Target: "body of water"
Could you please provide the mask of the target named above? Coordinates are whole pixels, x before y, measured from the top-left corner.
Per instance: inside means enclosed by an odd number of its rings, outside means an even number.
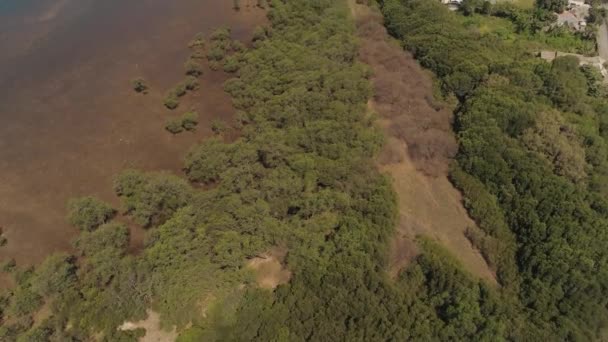
[[[118,205],[112,190],[112,178],[121,170],[131,167],[149,170],[170,170],[180,173],[182,159],[189,146],[209,134],[207,122],[214,118],[230,118],[232,114],[231,102],[220,86],[227,77],[219,72],[207,72],[201,80],[201,90],[185,99],[177,112],[169,112],[161,105],[165,92],[183,78],[183,65],[189,54],[187,43],[198,32],[209,32],[220,26],[230,26],[238,39],[248,39],[255,25],[264,21],[265,11],[246,5],[239,13],[232,10],[232,1],[222,0],[22,0],[0,0],[0,224],[9,242],[0,249],[0,261],[13,256],[20,264],[36,262],[51,252],[70,249],[70,241],[77,232],[67,225],[65,206],[68,198],[91,194]],[[202,124],[197,133],[172,136],[163,130],[166,119],[189,109],[195,109],[199,112]],[[136,77],[144,77],[152,87],[149,95],[139,95],[132,91],[130,80]],[[139,239],[136,230],[133,238]]]

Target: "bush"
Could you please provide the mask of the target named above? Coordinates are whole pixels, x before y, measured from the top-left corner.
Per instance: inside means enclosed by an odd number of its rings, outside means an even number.
[[[189,59],[185,64],[184,66],[186,74],[187,75],[197,77],[201,76],[203,73],[203,68],[201,64],[196,61],[192,59]]]
[[[11,299],[9,308],[8,309],[8,313],[16,317],[20,317],[33,314],[36,311],[43,305],[43,301],[42,297],[38,294],[27,288],[20,288],[16,290]]]
[[[195,326],[189,328],[180,334],[176,341],[177,342],[195,342],[204,341],[207,336],[205,333],[204,329]]]
[[[227,127],[226,128],[226,123],[222,120],[218,119],[214,119],[211,124],[211,128],[214,133],[217,134],[221,134],[226,131]]]
[[[185,95],[186,95],[187,91],[186,84],[183,82],[175,86],[173,90],[172,91],[177,97],[181,97]]]
[[[135,170],[127,170],[119,175],[115,181],[115,190],[118,196],[122,197],[126,213],[132,215],[136,222],[145,227],[163,223],[172,216],[174,212],[188,204],[192,196],[192,190],[189,184],[184,180],[172,174],[163,172],[145,174]]]
[[[210,183],[219,180],[221,173],[228,168],[229,154],[231,150],[231,145],[226,144],[218,139],[210,139],[198,146],[192,148],[185,158],[185,167],[188,178],[192,181],[204,183]]]
[[[183,132],[184,130],[181,119],[177,118],[173,119],[169,119],[166,123],[164,128],[169,132],[173,134],[177,134]]]
[[[5,273],[10,273],[14,271],[16,267],[16,262],[14,258],[12,258],[10,259],[5,261],[1,264],[0,265],[0,269]]]
[[[184,129],[188,131],[191,131],[195,129],[198,123],[198,113],[196,112],[187,112],[182,115],[181,120],[181,124]]]
[[[204,48],[205,44],[205,40],[204,35],[203,33],[197,33],[193,39],[192,39],[188,45],[188,47],[192,49],[197,48]]]
[[[118,256],[122,256],[126,251],[128,247],[130,234],[129,230],[124,224],[118,223],[109,223],[103,225],[93,232],[83,233],[74,241],[74,245],[82,256],[91,257],[98,255],[104,255],[105,258],[112,254],[116,254]]]
[[[142,78],[137,78],[132,81],[132,85],[134,90],[139,93],[147,94],[148,90],[148,86],[146,84],[144,79]]]
[[[198,114],[195,112],[186,112],[179,118],[171,119],[166,123],[165,128],[168,131],[173,134],[177,134],[183,132],[184,130],[191,131],[195,129],[198,123]]]
[[[225,28],[219,28],[214,31],[210,36],[210,40],[213,41],[223,41],[230,40],[231,38],[231,32],[230,28],[229,28],[223,27]]]
[[[112,218],[116,211],[108,204],[100,200],[93,197],[83,197],[70,200],[68,204],[68,212],[69,210],[68,219],[69,223],[83,231],[92,231]]]
[[[237,40],[233,40],[231,43],[230,48],[235,52],[242,52],[246,50],[246,49],[245,45],[241,42]]]
[[[222,69],[222,63],[219,61],[210,61],[209,64],[209,68],[214,71],[217,71]]]
[[[204,50],[197,50],[191,53],[193,54],[190,55],[190,59],[202,59],[206,58],[206,55]]]
[[[240,68],[240,64],[238,58],[235,56],[231,56],[227,58],[226,57],[224,64],[224,68],[223,66],[224,71],[228,73],[232,73],[236,72]]]
[[[213,46],[207,53],[207,57],[209,61],[220,61],[224,59],[226,55],[226,51],[222,48],[218,46]]]
[[[35,292],[44,296],[51,296],[56,295],[73,287],[76,281],[76,267],[74,263],[74,258],[66,254],[61,253],[52,255],[49,257],[37,268],[35,273],[31,280],[32,288]],[[95,234],[95,232],[92,233],[86,232],[83,234]]]
[[[53,331],[48,327],[35,327],[24,334],[19,336],[15,342],[35,342],[50,341]]]
[[[257,26],[254,30],[252,40],[253,42],[260,41],[267,39],[267,30],[262,26]]]
[[[196,77],[192,76],[187,76],[183,83],[182,83],[185,88],[189,91],[193,91],[198,89],[200,84]]]
[[[169,109],[172,110],[176,109],[179,105],[179,101],[178,96],[173,92],[169,92],[171,93],[168,93],[164,100],[164,106]]]

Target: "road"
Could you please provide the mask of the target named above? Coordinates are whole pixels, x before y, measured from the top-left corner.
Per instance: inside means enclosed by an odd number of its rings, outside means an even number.
[[[608,61],[608,26],[606,22],[606,19],[604,19],[603,23],[598,29],[597,35],[597,39],[598,53],[601,58]]]

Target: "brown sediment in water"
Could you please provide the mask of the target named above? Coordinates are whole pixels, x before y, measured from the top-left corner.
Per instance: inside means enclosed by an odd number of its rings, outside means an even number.
[[[382,17],[365,6],[355,4],[355,0],[350,0],[351,11],[357,20],[357,31],[360,38],[360,59],[371,67],[374,74],[372,78],[375,94],[369,105],[371,110],[379,112],[379,123],[388,138],[385,148],[379,159],[379,168],[393,179],[393,187],[398,196],[399,223],[390,247],[389,273],[394,277],[420,253],[415,242],[416,236],[425,236],[440,243],[475,276],[496,284],[495,276],[479,252],[471,244],[464,234],[467,228],[475,225],[463,206],[461,195],[448,180],[448,165],[457,150],[457,143],[451,128],[452,111],[434,100],[432,79],[417,63],[412,56],[391,40],[382,24]]]
[[[20,265],[36,263],[51,252],[71,249],[70,242],[78,232],[65,221],[67,199],[77,196],[95,195],[119,207],[119,202],[112,192],[113,177],[123,169],[166,170],[181,173],[182,159],[190,146],[211,134],[210,123],[213,118],[231,119],[234,113],[229,98],[222,90],[222,83],[229,77],[221,72],[208,71],[200,78],[201,88],[181,100],[180,106],[174,113],[165,109],[161,103],[166,91],[184,78],[183,65],[189,55],[188,42],[198,32],[208,33],[220,26],[231,26],[234,38],[247,41],[255,25],[265,21],[265,10],[246,5],[238,12],[233,11],[231,2],[222,0],[183,0],[99,1],[84,0],[67,2],[52,18],[53,26],[24,51],[11,54],[20,58],[0,58],[0,224],[4,229],[8,244],[0,249],[0,260],[15,258]],[[173,136],[164,131],[165,120],[194,108],[201,115],[197,132]],[[136,77],[144,77],[151,88],[148,95],[139,95],[132,90],[130,80]],[[143,234],[141,230],[133,230],[135,246],[141,245]]]

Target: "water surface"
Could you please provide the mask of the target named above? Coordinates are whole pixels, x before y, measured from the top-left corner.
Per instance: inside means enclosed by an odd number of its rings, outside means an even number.
[[[228,118],[233,114],[229,99],[220,88],[226,75],[209,72],[202,79],[202,89],[184,101],[176,113],[168,112],[162,105],[163,94],[183,77],[183,64],[189,53],[187,43],[194,34],[201,31],[208,32],[219,26],[231,26],[236,37],[247,39],[256,23],[263,21],[264,11],[246,5],[238,14],[232,10],[230,0],[0,0],[0,223],[10,243],[0,249],[0,259],[15,257],[19,263],[37,262],[50,252],[70,249],[70,241],[77,231],[65,223],[65,203],[70,197],[92,194],[119,205],[112,192],[112,179],[122,168],[133,167],[149,170],[165,169],[179,173],[183,156],[188,147],[210,133],[205,123],[216,117]],[[190,108],[198,109],[203,124],[196,133],[171,136],[163,130],[164,122],[172,115],[177,115]],[[153,88],[147,96],[135,94],[130,87],[130,79],[143,76]]]

